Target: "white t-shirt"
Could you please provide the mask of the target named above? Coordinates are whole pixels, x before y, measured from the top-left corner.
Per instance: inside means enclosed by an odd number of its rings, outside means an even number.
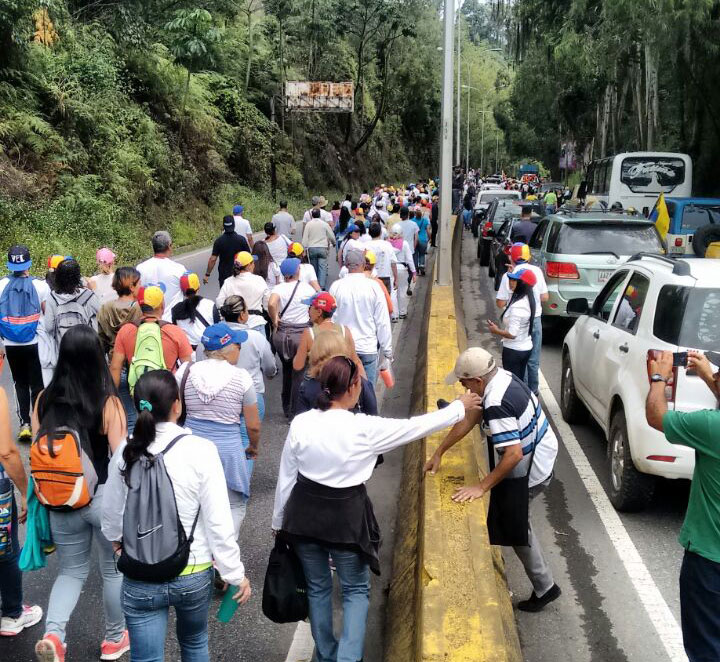
[[[346,261],[347,253],[351,250],[353,250],[364,253],[366,247],[362,241],[351,238],[343,244],[342,253],[343,263]]]
[[[300,267],[300,281],[309,285],[313,282],[317,280],[317,276],[316,272],[314,268],[311,264],[307,263],[302,263]]]
[[[415,246],[415,239],[419,233],[419,226],[413,220],[409,220],[400,221],[399,224],[401,226],[403,239],[407,242],[411,249],[414,250]]]
[[[265,242],[274,261],[277,265],[281,264],[283,260],[287,258],[287,249],[291,242],[284,234],[280,234],[277,239]]]
[[[542,315],[542,304],[540,299],[541,295],[549,293],[542,269],[532,264],[524,263],[516,266],[512,271],[512,274],[521,269],[527,269],[531,271],[536,275],[537,283],[533,288],[533,292],[536,304],[535,317],[538,318]],[[506,272],[502,277],[501,282],[496,295],[496,299],[508,302],[512,294],[509,284],[509,279]]]
[[[302,303],[302,300],[313,296],[316,292],[311,286],[301,280],[294,296],[287,309],[280,320],[285,323],[298,325],[309,323],[309,309],[308,305]],[[278,314],[285,308],[297,284],[296,280],[279,284],[274,287],[271,294],[279,296],[278,310]]]
[[[50,292],[49,286],[47,285],[46,281],[33,278],[32,282],[38,295],[41,306],[46,302]],[[36,332],[34,339],[26,343],[20,343],[5,339],[3,341],[6,346],[21,346],[37,344],[38,342],[38,336]],[[5,277],[0,280],[0,296],[10,281],[10,277]],[[43,317],[41,313],[40,323],[42,324]]]
[[[165,294],[164,298],[165,310],[163,318],[169,321],[169,315],[172,308],[175,304],[182,300],[182,293],[180,289],[180,279],[186,271],[185,266],[166,257],[155,256],[137,265],[137,269],[141,275],[141,286],[162,283],[165,287]]]
[[[185,319],[179,319],[174,323],[184,331],[191,345],[196,346],[200,344],[202,336],[207,326],[196,316],[195,320]],[[214,317],[215,305],[213,301],[205,298],[202,298],[198,305],[196,310],[205,320],[209,326],[215,324]]]
[[[531,337],[529,333],[529,325],[531,313],[530,306],[527,298],[523,297],[520,301],[516,301],[513,305],[506,309],[503,319],[505,330],[516,337],[513,339],[502,338],[502,343],[505,348],[521,351],[526,351],[531,350],[533,346]],[[538,320],[534,323],[540,323]]]
[[[235,225],[235,229],[236,233],[246,238],[249,235],[253,234],[251,226],[247,219],[240,215],[234,215]]]
[[[376,259],[376,263],[375,267],[380,278],[392,278],[392,264],[397,264],[397,258],[393,246],[388,242],[382,239],[375,239],[367,244],[367,248],[375,253]]]
[[[95,286],[92,288],[99,300],[101,305],[107,302],[116,300],[118,297],[117,293],[112,287],[112,282],[115,274],[97,274],[88,280]]]

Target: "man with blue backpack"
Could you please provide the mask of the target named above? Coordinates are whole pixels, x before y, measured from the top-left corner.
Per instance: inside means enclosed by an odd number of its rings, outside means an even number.
[[[21,425],[17,440],[28,442],[32,441],[31,422],[31,414],[34,402],[43,388],[42,372],[38,351],[38,327],[41,323],[49,290],[48,286],[44,280],[32,278],[29,273],[32,263],[29,248],[24,245],[15,245],[9,249],[7,264],[10,275],[0,280],[0,333],[6,348],[6,354],[14,382],[18,416]]]

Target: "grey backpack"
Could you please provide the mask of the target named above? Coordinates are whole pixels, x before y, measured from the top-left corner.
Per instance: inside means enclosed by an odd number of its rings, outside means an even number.
[[[199,514],[199,508],[188,538],[179,517],[173,486],[164,463],[164,457],[181,438],[189,435],[181,434],[170,442],[162,452],[150,457],[142,457],[131,466],[129,476],[129,485],[123,520],[122,552],[117,563],[118,570],[131,579],[148,582],[160,583],[177,578],[187,565],[195,528]]]
[[[87,310],[86,305],[94,295],[93,291],[85,288],[80,294],[71,300],[62,302],[57,299],[54,294],[51,294],[56,304],[55,322],[55,326],[52,332],[54,338],[58,345],[67,331],[71,328],[78,325],[91,325],[91,313]]]

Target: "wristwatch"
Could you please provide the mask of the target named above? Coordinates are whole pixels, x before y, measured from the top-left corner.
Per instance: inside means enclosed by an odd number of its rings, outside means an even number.
[[[664,377],[659,373],[654,373],[650,378],[650,382],[655,383],[660,382],[667,383],[668,379]]]

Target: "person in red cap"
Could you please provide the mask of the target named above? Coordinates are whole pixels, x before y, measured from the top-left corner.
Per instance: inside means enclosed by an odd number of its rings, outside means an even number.
[[[309,315],[312,326],[305,329],[293,362],[293,369],[297,371],[305,371],[307,360],[315,337],[318,333],[328,331],[337,333],[344,338],[347,346],[347,355],[357,363],[363,377],[365,377],[365,371],[356,352],[355,345],[351,330],[346,326],[333,323],[332,318],[337,308],[337,303],[333,295],[327,292],[320,292],[301,302],[309,306]]]
[[[171,309],[171,321],[184,331],[194,351],[200,343],[203,334],[206,328],[221,321],[218,309],[213,301],[203,297],[199,294],[200,280],[197,274],[188,271],[180,278],[180,288],[185,298]]]
[[[503,346],[502,357],[503,367],[524,381],[528,361],[533,348],[532,337],[533,325],[538,322],[535,318],[536,303],[532,288],[537,284],[537,279],[534,273],[528,269],[520,269],[508,275],[512,295],[505,309],[501,315],[501,320],[504,324],[504,328],[500,328],[494,321],[488,319],[488,325],[490,332],[501,337]]]

